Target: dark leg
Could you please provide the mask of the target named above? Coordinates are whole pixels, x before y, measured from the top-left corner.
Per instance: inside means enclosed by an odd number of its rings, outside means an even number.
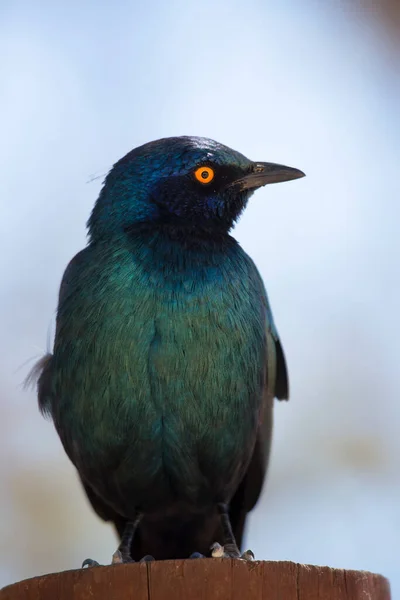
[[[229,516],[228,508],[226,504],[220,503],[217,508],[220,515],[223,534],[224,552],[233,558],[240,558],[240,552],[237,546],[235,538],[233,533]]]
[[[127,522],[121,538],[121,541],[116,551],[113,556],[112,564],[124,563],[133,562],[131,555],[131,544],[139,524],[141,520],[142,516],[140,513],[134,521]]]
[[[240,552],[235,539],[232,529],[227,505],[223,503],[219,503],[217,506],[221,521],[223,536],[223,540],[224,546],[222,546],[218,543],[214,543],[211,548],[213,557],[242,558],[246,560],[254,560],[254,554],[249,550],[242,554]]]
[[[113,555],[112,560],[112,564],[119,564],[124,563],[133,562],[131,557],[130,550],[132,542],[134,536],[138,526],[141,520],[142,516],[140,513],[134,521],[127,522],[121,537],[121,541],[116,551]],[[86,566],[91,567],[100,566],[98,562],[91,559],[86,559],[82,564],[82,568]]]

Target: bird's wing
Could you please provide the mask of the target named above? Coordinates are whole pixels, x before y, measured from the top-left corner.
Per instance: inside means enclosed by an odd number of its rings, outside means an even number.
[[[29,380],[37,380],[38,396],[38,401],[40,410],[43,414],[52,416],[52,406],[55,399],[52,382],[52,363],[53,355],[49,353],[40,359],[31,372],[29,376]],[[113,521],[118,534],[122,536],[126,522],[125,518],[118,514],[115,510],[102,500],[84,479],[77,468],[78,474],[91,506],[100,518],[106,521]],[[62,427],[57,427],[58,433],[64,447],[66,453],[74,465],[74,456],[70,449],[70,444],[64,432]]]
[[[54,417],[53,412],[53,404],[56,400],[56,394],[54,388],[53,365],[53,355],[47,352],[34,366],[27,378],[26,382],[29,383],[37,382],[38,399],[39,409],[44,416]],[[65,271],[61,282],[59,294],[59,306],[66,294],[70,293],[69,286],[70,281],[74,274],[76,268],[79,268],[80,262],[86,251],[82,250],[70,261]],[[67,449],[66,450],[69,457],[72,461],[72,459]],[[57,428],[57,423],[54,424]]]
[[[252,457],[245,475],[230,504],[230,518],[238,546],[241,547],[247,513],[252,510],[260,497],[268,465],[272,433],[273,417],[273,401],[274,397],[280,400],[289,400],[289,383],[286,362],[282,346],[273,319],[272,313],[266,296],[266,317],[267,321],[266,334],[266,378],[263,397],[263,405],[260,418],[260,423]]]

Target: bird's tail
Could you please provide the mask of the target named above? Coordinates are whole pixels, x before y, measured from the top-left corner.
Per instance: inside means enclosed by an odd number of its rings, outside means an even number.
[[[49,371],[52,358],[52,353],[47,353],[37,361],[26,377],[24,381],[24,387],[27,388],[38,384],[39,380],[40,380],[47,375],[45,374]],[[39,393],[38,398],[39,408],[42,414],[47,415],[51,415],[50,402],[50,398],[45,394]]]

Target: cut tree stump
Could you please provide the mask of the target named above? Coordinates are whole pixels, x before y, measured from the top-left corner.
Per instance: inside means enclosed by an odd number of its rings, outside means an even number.
[[[284,562],[268,562],[262,561],[248,562],[226,559],[191,559],[183,560],[127,564],[68,571],[32,578],[3,588],[0,592],[0,600],[171,600],[390,600],[389,582],[382,576],[366,572],[335,569]]]

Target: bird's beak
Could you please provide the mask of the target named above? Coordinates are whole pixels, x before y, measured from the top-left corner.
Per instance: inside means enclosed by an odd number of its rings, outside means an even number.
[[[243,177],[234,181],[232,185],[240,187],[242,190],[259,188],[267,184],[283,182],[305,177],[305,173],[300,170],[279,164],[263,162],[258,162],[253,164],[252,171]]]

